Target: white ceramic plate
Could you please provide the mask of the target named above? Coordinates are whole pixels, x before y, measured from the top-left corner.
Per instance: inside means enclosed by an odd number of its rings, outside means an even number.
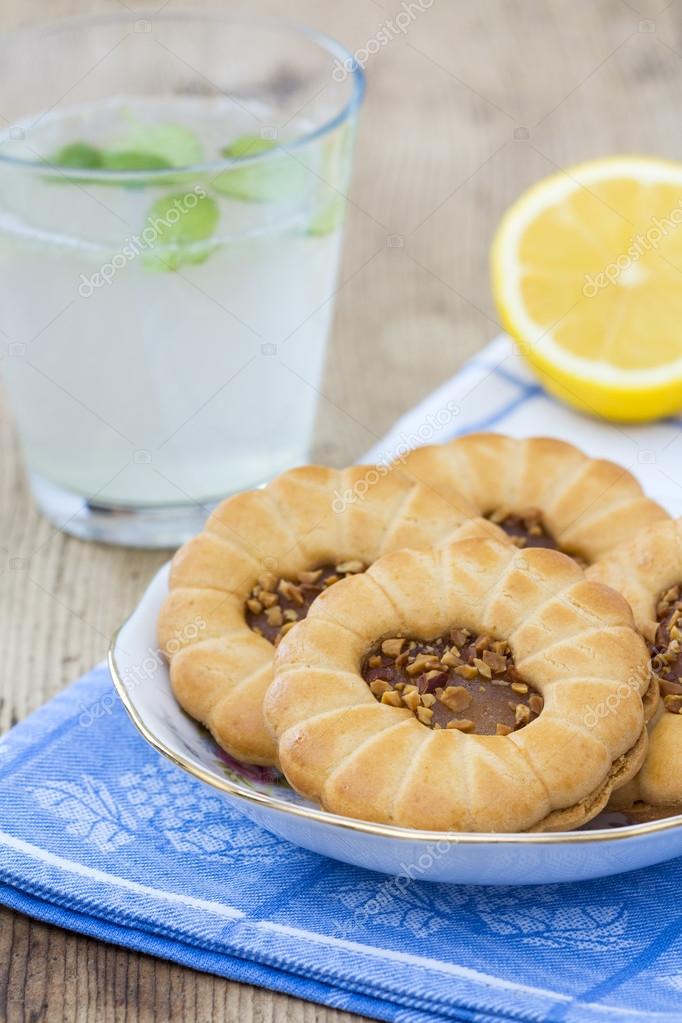
[[[109,663],[116,688],[136,727],[153,747],[191,775],[219,791],[227,802],[265,829],[303,848],[352,864],[401,877],[466,884],[543,884],[584,880],[641,868],[682,854],[682,816],[625,827],[618,815],[604,815],[582,831],[547,834],[469,834],[417,831],[341,817],[322,810],[294,792],[274,769],[253,767],[233,761],[220,750],[208,733],[181,710],[172,694],[167,667],[156,645],[156,618],[167,591],[168,565],[156,574],[136,610],[113,638]]]

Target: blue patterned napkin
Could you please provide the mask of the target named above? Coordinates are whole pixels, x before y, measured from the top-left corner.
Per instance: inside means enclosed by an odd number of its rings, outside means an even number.
[[[206,971],[394,1023],[539,1021],[566,1023],[589,1021],[679,1023],[682,1018],[682,914],[679,901],[682,867],[678,861],[614,878],[576,885],[509,888],[460,887],[380,876],[305,852],[259,829],[206,787],[157,755],[136,732],[114,694],[106,668],[100,666],[13,730],[0,743],[0,901],[41,920]],[[386,452],[417,430],[422,441],[437,440],[477,425],[562,435],[570,418],[570,436],[597,453],[630,453],[630,463],[656,475],[657,462],[637,459],[637,452],[674,449],[679,422],[619,432],[581,419],[548,400],[516,364],[507,341],[499,341],[401,423],[382,446]],[[451,423],[439,412],[451,401]],[[434,435],[423,436],[428,414]]]

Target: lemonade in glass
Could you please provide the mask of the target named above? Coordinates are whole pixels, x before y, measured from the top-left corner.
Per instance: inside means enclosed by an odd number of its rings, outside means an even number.
[[[332,72],[348,57],[338,45],[315,33],[271,20],[158,16],[148,23],[115,18],[80,20],[6,39],[4,67],[16,113],[0,139],[0,299],[4,373],[35,497],[46,516],[79,536],[147,546],[175,545],[197,530],[210,506],[230,492],[256,485],[308,457],[332,315],[356,117],[364,85],[356,67],[340,79]]]

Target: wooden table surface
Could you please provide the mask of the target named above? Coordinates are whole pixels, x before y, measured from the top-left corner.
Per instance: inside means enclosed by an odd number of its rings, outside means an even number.
[[[489,290],[487,262],[491,235],[504,208],[529,183],[574,162],[612,152],[644,152],[682,158],[679,111],[682,92],[682,17],[679,0],[600,0],[591,4],[562,0],[425,0],[413,5],[409,27],[367,60],[368,94],[361,120],[351,208],[332,344],[320,406],[317,458],[337,465],[356,458],[404,411],[450,374],[498,330]],[[168,555],[85,544],[61,534],[38,516],[27,490],[7,402],[0,400],[0,731],[4,731],[46,701],[104,655],[111,632],[134,605],[149,578]],[[341,1023],[354,1017],[117,949],[0,909],[0,1018],[4,1020],[182,1021],[313,1021]],[[393,0],[263,0],[249,9],[297,18],[337,36],[351,51],[364,47],[402,6]],[[154,9],[116,0],[5,0],[0,13],[2,28],[68,13],[122,12],[149,18]]]

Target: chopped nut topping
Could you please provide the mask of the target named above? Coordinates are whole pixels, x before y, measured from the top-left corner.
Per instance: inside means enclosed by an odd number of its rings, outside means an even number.
[[[417,711],[418,707],[422,705],[420,695],[416,689],[406,693],[403,690],[402,700],[403,704],[413,712]]]
[[[440,659],[442,664],[448,667],[456,667],[460,662],[459,651],[455,648],[451,648],[444,653]]]
[[[515,721],[517,725],[526,724],[530,718],[530,708],[524,704],[520,703],[516,705],[515,712]]]
[[[469,719],[451,719],[446,726],[447,729],[455,729],[464,732],[474,732],[475,730],[474,722]]]
[[[365,565],[359,560],[349,560],[336,566],[336,572],[343,575],[363,573],[365,569]]]
[[[666,710],[675,714],[680,714],[682,711],[682,695],[678,694],[666,694],[663,699],[664,705]]]
[[[518,511],[502,506],[488,515],[489,520],[499,526],[509,537],[516,546],[522,549],[529,547],[543,547],[553,549],[559,549],[558,543],[544,525],[542,513],[539,508],[531,507]]]
[[[435,728],[449,728],[495,735],[506,735],[523,726],[539,714],[543,706],[542,696],[521,679],[514,665],[510,648],[506,642],[486,635],[477,636],[466,630],[454,628],[450,634],[427,642],[398,635],[380,640],[368,653],[363,666],[363,674],[374,696],[390,706],[408,708],[422,724]],[[453,636],[456,632],[460,647],[453,647]],[[460,717],[465,710],[467,718]]]
[[[418,677],[417,682],[417,686],[420,692],[433,692],[447,684],[449,677],[447,670],[430,670]]]
[[[267,609],[265,613],[267,624],[271,627],[278,627],[282,626],[284,621],[282,608],[278,605],[272,607]]]
[[[466,709],[471,703],[473,698],[469,691],[463,686],[450,686],[444,690],[440,700],[446,707],[456,713]]]
[[[440,679],[447,674],[442,671],[442,669],[436,669],[434,670],[429,670],[425,673],[423,677],[426,683],[430,683],[436,678]]]
[[[304,602],[303,594],[301,588],[289,580],[284,579],[280,579],[278,586],[278,591],[285,600],[292,601],[299,606],[302,606]]]
[[[440,662],[436,659],[434,665],[434,659],[433,655],[427,654],[419,654],[406,668],[406,672],[411,677],[422,673],[426,671],[438,670]]]
[[[271,572],[264,572],[256,582],[245,602],[244,609],[246,622],[253,631],[275,645],[296,622],[306,617],[309,607],[319,593],[348,573],[340,573],[340,567],[326,566],[296,573],[296,581],[286,578],[278,578]],[[364,570],[362,563],[354,561],[346,563],[352,565],[352,573]]]
[[[474,658],[473,663],[476,668],[480,674],[487,678],[492,679],[492,669],[485,661],[480,658]]]
[[[477,677],[478,673],[476,667],[473,665],[465,664],[467,665],[459,665],[454,668],[455,673],[465,679],[472,679]]]
[[[544,699],[539,693],[532,693],[529,698],[529,707],[531,712],[536,715],[539,715],[543,708],[544,704]]]
[[[542,548],[559,550],[571,557],[581,566],[586,566],[588,562],[584,558],[572,551],[563,550],[560,544],[545,524],[541,509],[534,507],[530,507],[518,510],[503,506],[490,513],[487,517],[490,521],[498,525],[507,535],[512,542],[520,549],[535,548]]]
[[[659,597],[656,609],[658,625],[654,641],[650,646],[651,664],[654,673],[658,679],[665,709],[673,713],[681,713],[675,697],[682,697],[682,647],[680,630],[678,624],[682,615],[682,583],[669,588]]]
[[[482,656],[483,660],[491,669],[495,673],[501,673],[505,671],[507,667],[506,657],[492,650],[484,650]]]
[[[397,638],[384,640],[381,645],[382,653],[392,657],[397,657],[401,652],[405,642],[404,638]]]
[[[318,569],[313,571],[302,571],[297,573],[297,579],[302,586],[314,586],[319,579],[322,573],[322,569]]]

